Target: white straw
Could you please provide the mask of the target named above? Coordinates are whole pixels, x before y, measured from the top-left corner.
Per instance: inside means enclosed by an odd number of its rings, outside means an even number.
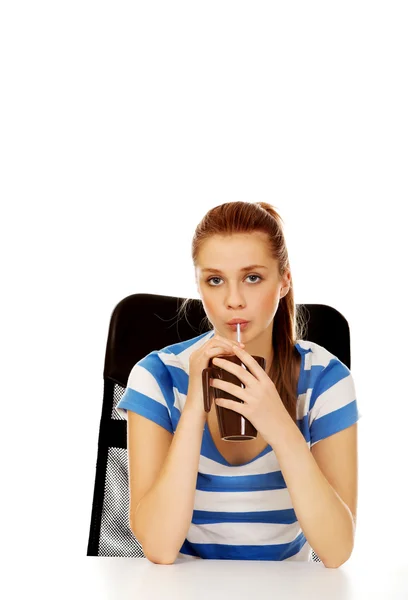
[[[241,335],[240,328],[240,323],[237,323],[237,340],[235,341],[240,342],[241,340],[241,338],[240,333]]]

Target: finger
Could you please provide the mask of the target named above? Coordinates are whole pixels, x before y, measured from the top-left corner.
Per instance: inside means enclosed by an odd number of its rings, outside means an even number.
[[[232,349],[230,348],[239,347],[243,347],[245,346],[241,343],[236,342],[232,341],[230,342],[225,342],[225,348]]]
[[[245,345],[243,342],[239,342],[235,340],[229,340],[228,338],[218,337],[214,336],[212,339],[216,342],[223,344],[225,344],[229,347],[235,345],[242,346],[240,347],[245,347]]]
[[[247,352],[244,349],[236,347],[234,348],[234,352],[249,369],[252,374],[259,379],[265,375],[265,371],[263,369],[255,359]]]
[[[226,354],[231,356],[235,356],[234,349],[233,345],[225,345],[221,346],[215,346],[211,348],[211,353],[216,355],[219,354],[219,355]]]
[[[214,400],[217,405],[222,407],[225,408],[233,410],[238,413],[244,416],[245,416],[245,410],[246,408],[244,404],[225,398],[215,398]]]
[[[212,360],[213,365],[220,367],[236,376],[245,386],[249,386],[251,382],[253,375],[242,367],[228,360],[223,359],[219,357],[217,357]]]
[[[246,390],[236,385],[226,381],[218,379],[210,379],[210,386],[215,387],[222,390],[227,392],[236,397],[244,401],[246,396]]]
[[[227,355],[235,356],[235,354],[232,345],[231,346],[223,345],[215,345],[217,346],[212,346],[207,349],[207,351],[208,355],[212,356],[216,356],[222,354],[229,354]]]

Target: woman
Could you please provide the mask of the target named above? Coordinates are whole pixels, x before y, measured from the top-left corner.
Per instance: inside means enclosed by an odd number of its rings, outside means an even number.
[[[207,213],[197,227],[193,238],[192,253],[197,288],[210,326],[209,332],[151,353],[136,364],[130,373],[126,390],[117,407],[128,420],[128,443],[131,529],[150,561],[169,565],[179,558],[198,558],[254,560],[311,560],[312,548],[326,567],[336,568],[348,560],[353,550],[357,505],[357,422],[359,417],[352,374],[340,360],[320,345],[301,339],[302,319],[296,311],[289,261],[280,217],[271,205],[264,203],[231,202],[215,207]],[[252,440],[231,442],[221,439],[214,404],[208,414],[203,408],[202,373],[211,361],[239,377],[245,387],[211,379],[211,385],[234,395],[244,402],[220,399],[216,403],[237,412],[250,421],[259,434]],[[233,319],[243,319],[248,323],[241,328],[241,344],[236,343],[236,327],[227,323]],[[246,368],[221,358],[232,354],[237,355]],[[263,356],[266,360],[265,372],[250,355]]]

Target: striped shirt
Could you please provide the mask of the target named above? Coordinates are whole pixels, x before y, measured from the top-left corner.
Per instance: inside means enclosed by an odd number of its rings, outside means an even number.
[[[268,445],[257,457],[242,465],[232,465],[225,460],[215,446],[208,427],[205,422],[199,461],[192,521],[186,537],[178,555],[179,559],[283,560],[310,561],[312,550],[299,525],[287,487],[272,447]],[[309,448],[319,441],[354,424],[362,416],[358,410],[354,383],[350,370],[335,356],[323,347],[311,341],[297,340],[296,348],[301,356],[301,366],[297,389],[297,423]],[[153,421],[174,434],[186,401],[189,377],[189,355],[214,335],[214,329],[194,338],[152,352],[135,364],[130,373],[125,391],[116,408],[121,416],[127,420],[127,410],[131,410]]]

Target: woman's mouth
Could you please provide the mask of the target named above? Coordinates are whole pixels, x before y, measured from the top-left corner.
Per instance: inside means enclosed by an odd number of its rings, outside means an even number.
[[[241,331],[245,330],[250,323],[251,322],[242,322],[244,323],[240,323],[240,329]],[[234,331],[238,330],[237,329],[237,325],[236,323],[232,324],[228,324],[227,322],[228,327],[229,327]]]

